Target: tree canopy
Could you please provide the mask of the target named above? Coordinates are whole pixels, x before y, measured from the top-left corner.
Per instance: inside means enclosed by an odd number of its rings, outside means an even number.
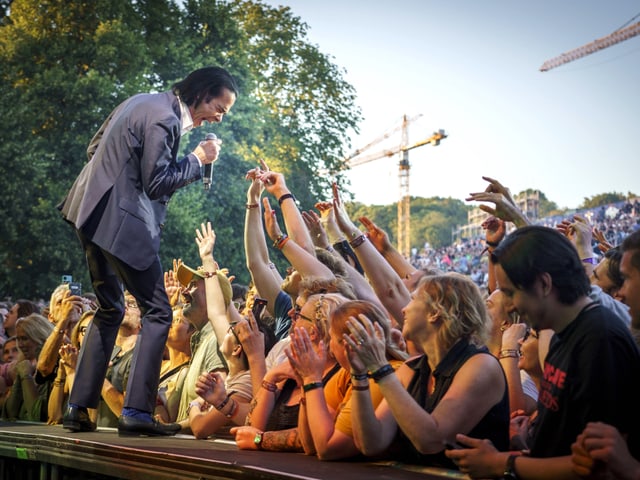
[[[71,274],[89,289],[89,280],[81,250],[72,229],[61,219],[56,207],[85,163],[87,144],[108,113],[120,102],[134,93],[166,90],[192,70],[208,65],[221,65],[237,78],[241,93],[231,114],[214,129],[225,145],[214,169],[214,187],[207,194],[197,183],[178,191],[170,205],[160,254],[166,269],[178,256],[191,265],[199,263],[193,235],[202,221],[212,221],[218,237],[215,255],[240,281],[248,282],[242,242],[246,190],[245,173],[262,158],[286,176],[302,207],[311,208],[315,197],[328,189],[329,182],[317,172],[326,169],[334,170],[361,118],[353,87],[343,79],[343,71],[306,39],[307,26],[287,8],[273,8],[254,1],[188,0],[180,3],[166,0],[131,2],[124,0],[98,0],[91,2],[17,0],[1,5],[5,15],[0,21],[0,69],[5,127],[0,134],[0,208],[4,218],[0,225],[0,295],[44,297],[60,282],[61,274]],[[181,155],[187,154],[208,131],[202,128],[182,140]]]

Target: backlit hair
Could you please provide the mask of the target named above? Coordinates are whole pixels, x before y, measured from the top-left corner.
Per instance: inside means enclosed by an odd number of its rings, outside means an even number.
[[[424,276],[419,283],[414,294],[417,299],[423,300],[426,304],[428,314],[437,314],[444,323],[438,334],[438,340],[444,348],[449,349],[462,338],[467,338],[469,342],[478,345],[485,345],[490,336],[492,322],[489,316],[484,299],[478,287],[468,276],[452,272],[441,275]]]

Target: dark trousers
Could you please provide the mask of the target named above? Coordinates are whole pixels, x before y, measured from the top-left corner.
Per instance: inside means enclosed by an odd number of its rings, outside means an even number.
[[[155,409],[160,369],[168,333],[172,320],[172,311],[164,285],[164,274],[159,258],[145,271],[136,270],[96,245],[81,232],[76,231],[84,250],[94,290],[99,303],[99,307],[85,335],[77,363],[74,383],[68,403],[90,408],[97,408],[103,383],[118,331],[124,315],[125,308],[123,287],[136,298],[142,314],[141,322],[142,327],[135,346],[124,401],[124,406],[152,413]]]

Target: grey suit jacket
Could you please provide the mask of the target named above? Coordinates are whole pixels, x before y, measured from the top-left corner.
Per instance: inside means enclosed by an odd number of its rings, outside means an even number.
[[[126,100],[111,113],[90,142],[87,152],[89,160],[59,207],[65,219],[90,238],[94,243],[136,269],[145,271],[157,258],[168,200],[177,189],[201,178],[200,163],[192,153],[177,161],[177,155],[180,140],[181,122],[179,100],[172,92],[151,94],[138,94]]]

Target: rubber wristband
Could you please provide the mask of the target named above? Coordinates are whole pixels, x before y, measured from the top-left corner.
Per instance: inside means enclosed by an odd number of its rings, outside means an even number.
[[[315,389],[323,388],[323,383],[321,382],[311,382],[313,383],[304,384],[303,386],[303,390],[305,393]]]
[[[376,383],[383,378],[394,373],[394,369],[393,368],[390,364],[386,364],[386,365],[371,373],[370,376]]]
[[[279,205],[282,205],[283,201],[290,198],[294,200],[295,202],[295,198],[294,195],[290,193],[285,193],[287,194],[283,194],[278,200]]]
[[[369,376],[367,373],[358,374],[354,373],[351,373],[350,375],[353,380],[360,381],[367,380]]]
[[[499,245],[499,242],[492,242],[485,240],[485,243],[489,246],[495,248]]]
[[[597,263],[596,259],[592,257],[588,257],[590,258],[586,258],[582,259],[582,262],[584,263],[593,264],[591,265],[596,265]]]
[[[369,390],[369,384],[365,385],[361,385],[363,386],[358,385],[354,385],[352,386],[352,390],[359,391],[365,391]]]

